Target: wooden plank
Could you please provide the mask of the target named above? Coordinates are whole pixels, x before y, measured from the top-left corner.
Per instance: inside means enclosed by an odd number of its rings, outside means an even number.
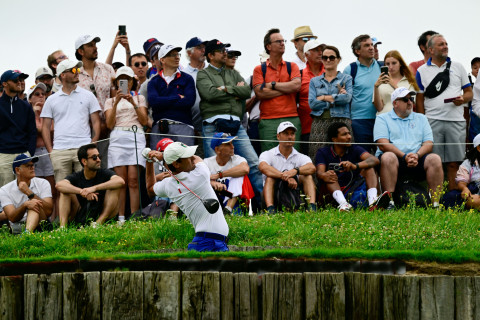
[[[474,289],[475,293],[475,297],[473,298],[474,302],[474,320],[480,320],[480,277],[473,277]]]
[[[346,319],[368,319],[370,320],[383,319],[383,298],[382,275],[375,274],[345,273],[345,290],[346,312]]]
[[[101,319],[101,299],[100,290],[101,276],[100,272],[89,272],[85,273],[63,273],[63,317],[65,320],[84,319]]]
[[[220,272],[220,297],[221,301],[220,318],[227,320],[234,319],[234,282],[233,273],[229,272]]]
[[[180,320],[181,311],[181,275],[180,271],[164,272],[156,272],[144,271],[144,315],[145,319],[157,319],[161,320],[168,319]]]
[[[136,272],[102,272],[102,320],[119,319],[123,320],[136,319],[143,319],[143,272],[134,271]]]
[[[49,275],[41,274],[29,274],[24,276],[24,295],[25,319],[34,319],[38,320],[43,319],[53,320],[58,319],[62,319],[63,292],[62,283],[63,278],[61,274],[53,274]]]
[[[405,276],[385,275],[383,278],[383,289],[384,319],[401,320],[399,319],[408,320],[420,320],[419,304],[420,304],[419,276]]]
[[[258,285],[258,275],[255,273],[234,273],[235,295],[235,314],[234,319],[259,320],[259,308]]]
[[[303,297],[304,291],[303,278],[303,274],[295,273],[282,273],[284,274],[267,273],[262,276],[262,285],[263,319],[266,320],[272,319],[273,320],[284,320],[304,319]]]
[[[220,319],[220,311],[221,307],[220,296],[220,277],[218,272],[182,272],[182,320],[195,319],[200,319],[204,320],[215,319]]]
[[[24,281],[22,276],[13,276],[9,277],[0,277],[0,320],[11,320],[22,319],[24,318],[23,311],[24,308],[23,303],[23,281]]]
[[[330,319],[334,320],[339,319],[345,319],[345,290],[344,275],[340,273],[305,273],[305,301],[306,319]]]
[[[480,277],[454,277],[455,285],[455,319],[476,320],[480,319],[480,286],[476,288],[476,281],[479,286],[480,284]]]
[[[454,278],[447,276],[425,276],[420,278],[420,297],[421,301],[420,312],[421,319],[454,320],[454,292]]]

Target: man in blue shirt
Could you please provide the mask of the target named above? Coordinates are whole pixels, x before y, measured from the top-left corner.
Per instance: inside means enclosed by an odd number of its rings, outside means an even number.
[[[375,50],[372,40],[369,35],[360,35],[353,40],[351,48],[354,54],[359,60],[349,65],[344,69],[344,73],[352,76],[353,80],[353,95],[351,105],[351,114],[353,135],[356,143],[369,143],[373,142],[373,128],[375,123],[376,113],[372,98],[374,85],[380,74],[380,66],[374,58]],[[364,145],[369,152],[374,147],[369,145]]]
[[[380,158],[380,174],[382,189],[394,194],[398,176],[410,175],[414,178],[426,178],[434,207],[438,206],[439,196],[443,181],[443,171],[441,159],[437,154],[432,153],[433,147],[433,137],[432,130],[426,117],[422,114],[412,112],[413,106],[413,97],[416,93],[400,86],[391,95],[391,100],[393,104],[393,110],[378,116],[374,128],[374,141],[379,144],[376,155]],[[389,205],[394,206],[393,199]]]

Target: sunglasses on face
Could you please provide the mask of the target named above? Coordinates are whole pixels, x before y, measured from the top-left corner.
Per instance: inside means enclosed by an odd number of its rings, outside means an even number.
[[[60,60],[61,61],[66,60],[64,59],[68,59],[69,58],[65,55],[61,55],[63,56],[58,56],[60,57],[56,58],[56,61]]]
[[[72,72],[73,74],[80,73],[80,68],[78,68],[74,67],[76,68],[67,69],[66,72]]]
[[[139,68],[141,64],[142,68],[143,67],[147,66],[147,62],[143,61],[142,62],[138,62],[134,63],[134,66],[137,68]]]
[[[329,61],[327,60],[334,61],[337,57],[332,55],[330,56],[322,56],[322,60],[325,61]]]
[[[230,59],[234,59],[235,58],[236,60],[237,56],[232,54],[228,54],[227,57]]]
[[[408,98],[410,97],[405,97],[396,99],[398,101],[403,101],[404,103],[408,103],[410,100],[413,104],[414,100],[414,98],[412,97]]]
[[[314,39],[314,38],[305,37],[303,38],[299,38],[305,42],[307,42]]]
[[[94,161],[98,160],[96,159],[101,159],[101,157],[98,153],[98,155],[94,155],[90,157],[88,157],[88,159],[92,159]]]

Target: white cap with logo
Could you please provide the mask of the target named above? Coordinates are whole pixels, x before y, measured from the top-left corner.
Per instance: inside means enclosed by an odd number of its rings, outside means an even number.
[[[391,95],[391,100],[392,102],[400,98],[402,98],[408,95],[409,94],[413,96],[414,95],[416,95],[416,92],[408,89],[404,87],[399,87],[393,91]]]
[[[297,128],[293,125],[294,124],[288,121],[286,121],[281,123],[280,123],[277,129],[277,134],[278,134],[284,131],[289,128],[293,128],[296,132],[297,130]]]
[[[67,70],[72,68],[77,67],[79,68],[83,66],[83,63],[80,61],[75,62],[67,59],[60,62],[57,67],[57,74],[60,74]]]
[[[82,45],[89,43],[93,41],[98,42],[102,41],[101,40],[99,37],[95,37],[90,35],[81,35],[75,42],[75,50],[79,49]]]
[[[165,148],[165,150],[163,154],[163,158],[167,164],[170,164],[181,158],[188,158],[192,157],[195,153],[197,148],[197,146],[188,146],[183,143],[179,142],[175,142],[170,144]]]
[[[158,59],[164,58],[167,54],[174,50],[180,51],[183,49],[180,47],[174,47],[173,45],[169,45],[168,44],[161,46],[161,47],[158,54]]]
[[[42,76],[47,75],[52,77],[52,78],[54,77],[53,74],[52,70],[48,67],[41,67],[36,71],[35,78],[37,79]]]

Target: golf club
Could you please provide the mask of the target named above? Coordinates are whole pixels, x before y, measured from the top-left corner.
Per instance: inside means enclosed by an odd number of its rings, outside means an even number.
[[[216,213],[220,206],[220,205],[217,199],[202,199],[194,192],[189,188],[172,173],[168,168],[169,167],[163,166],[172,177],[189,191],[202,202],[206,210],[211,214],[212,214]],[[152,150],[149,148],[144,148],[142,151],[142,155],[145,159],[150,160],[152,160],[158,163],[162,163],[155,157],[151,158],[147,154]]]

